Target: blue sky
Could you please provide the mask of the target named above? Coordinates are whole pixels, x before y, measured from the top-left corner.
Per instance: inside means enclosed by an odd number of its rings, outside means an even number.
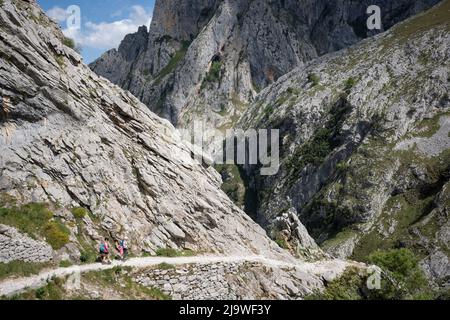
[[[47,14],[60,24],[63,31],[66,35],[74,39],[81,48],[85,63],[92,62],[107,50],[117,47],[126,34],[136,32],[139,26],[144,25],[149,25],[152,16],[155,0],[50,0],[37,0],[39,4]],[[79,28],[70,24],[74,15],[67,13],[67,9],[74,4],[80,8],[80,23]]]

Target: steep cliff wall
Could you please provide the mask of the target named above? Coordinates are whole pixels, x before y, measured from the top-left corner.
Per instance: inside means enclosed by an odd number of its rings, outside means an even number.
[[[368,5],[379,5],[382,9],[383,31],[402,20],[435,4],[439,0],[363,1],[296,0],[278,1],[252,0],[228,0],[224,1],[157,1],[153,22],[150,29],[147,42],[142,39],[143,31],[128,37],[118,51],[112,50],[90,65],[94,71],[133,93],[152,110],[164,116],[177,126],[188,127],[194,119],[203,120],[208,128],[218,128],[224,130],[232,126],[259,91],[293,69],[323,54],[345,48],[373,34],[366,26]],[[136,59],[128,60],[130,37],[135,37],[140,44],[140,54]]]
[[[239,124],[246,128],[277,128],[281,130],[281,171],[274,177],[260,177],[257,171],[250,173],[254,180],[259,205],[257,219],[274,236],[280,232],[290,232],[290,221],[285,213],[294,211],[316,241],[333,255],[363,260],[376,250],[408,247],[422,259],[424,269],[443,287],[447,286],[450,268],[448,256],[449,224],[447,199],[450,164],[450,102],[448,93],[450,89],[450,1],[444,1],[441,5],[396,26],[385,34],[344,51],[328,55],[290,73],[262,92],[255,103],[246,111]],[[291,232],[292,239],[295,243],[295,232]]]

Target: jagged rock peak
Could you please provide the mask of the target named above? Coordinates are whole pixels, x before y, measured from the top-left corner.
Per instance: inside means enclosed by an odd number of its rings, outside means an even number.
[[[174,0],[166,1],[157,1],[147,43],[142,42],[140,53],[132,63],[118,55],[108,53],[90,65],[92,70],[134,94],[152,110],[165,117],[177,126],[188,127],[194,119],[202,118],[207,126],[217,128],[228,128],[233,125],[259,91],[293,69],[324,54],[348,47],[363,39],[388,29],[396,23],[435,4],[439,0],[379,0],[373,1],[289,0],[283,1],[249,0],[219,1],[215,0],[201,1]],[[382,10],[382,29],[376,32],[368,30],[366,23],[368,16],[366,12],[369,5],[378,5]]]

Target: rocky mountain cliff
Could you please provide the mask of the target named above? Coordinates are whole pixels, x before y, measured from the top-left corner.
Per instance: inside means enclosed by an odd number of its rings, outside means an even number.
[[[33,0],[5,0],[0,2],[0,263],[90,263],[99,239],[106,237],[115,240],[128,235],[133,254],[185,255],[206,254],[237,255],[238,261],[207,263],[180,267],[173,270],[174,284],[166,280],[167,270],[145,268],[116,275],[119,283],[131,282],[148,287],[156,285],[177,297],[199,296],[233,298],[300,298],[325,288],[348,290],[332,281],[348,267],[364,268],[360,265],[327,256],[370,261],[369,256],[380,249],[407,249],[395,263],[409,262],[406,252],[413,252],[434,289],[448,290],[450,274],[449,250],[450,106],[450,0],[398,25],[387,32],[335,53],[321,55],[347,46],[369,35],[358,29],[355,17],[365,16],[358,3],[343,0],[338,7],[327,6],[328,1],[310,2],[311,15],[294,10],[294,2],[226,1],[158,1],[150,33],[144,28],[126,38],[118,51],[107,53],[123,73],[113,75],[117,81],[129,81],[129,88],[149,105],[156,106],[177,125],[185,127],[196,113],[209,115],[210,127],[220,123],[225,127],[281,129],[281,167],[277,176],[261,177],[257,167],[234,167],[232,171],[244,185],[230,185],[251,196],[255,217],[262,229],[221,191],[221,176],[212,168],[191,158],[196,150],[183,140],[170,122],[159,118],[131,94],[92,72],[68,44],[58,26],[46,17]],[[425,1],[383,2],[392,24],[434,3]],[[353,285],[353,296],[360,297],[361,268],[346,271],[343,283]],[[92,297],[92,275],[87,274],[82,292]],[[5,285],[0,281],[0,292],[14,292],[14,279]],[[238,258],[258,254],[265,260],[251,263]],[[130,294],[116,287],[102,292],[106,298],[111,290],[122,297]],[[290,27],[283,27],[295,11],[298,15]],[[211,292],[198,284],[203,280],[212,285]],[[149,292],[133,286],[138,297]],[[305,264],[303,258],[315,259],[329,259]],[[186,291],[186,272],[193,274]],[[267,87],[254,98],[256,87]],[[297,260],[281,247],[296,253]],[[251,18],[262,16],[260,25]],[[282,76],[296,65],[300,67]]]
[[[193,3],[195,14],[187,18],[177,13],[177,7],[185,3],[158,1],[152,28],[127,37],[118,50],[111,50],[89,67],[135,94],[148,106],[180,127],[189,127],[193,120],[203,119],[206,127],[223,130],[238,127],[246,129],[272,128],[281,130],[281,170],[275,177],[261,177],[257,167],[219,167],[225,182],[222,188],[282,246],[297,252],[307,244],[315,246],[308,232],[321,247],[332,255],[365,261],[378,249],[408,248],[418,257],[422,268],[435,288],[448,288],[450,275],[448,206],[449,150],[449,22],[448,1],[426,13],[393,27],[397,23],[435,5],[438,1],[206,1]],[[366,9],[371,3],[382,7],[383,35],[366,29]],[[141,45],[136,47],[135,39],[140,39]],[[374,37],[352,46],[370,36]],[[181,24],[186,32],[179,32]]]
[[[308,245],[303,247],[302,258],[309,258],[309,262],[295,258],[270,239],[264,230],[235,205],[220,188],[222,181],[214,169],[193,159],[194,148],[180,139],[178,132],[169,122],[158,117],[132,95],[92,72],[73,49],[65,45],[67,41],[58,26],[45,15],[34,0],[5,0],[0,2],[0,285],[0,295],[23,294],[22,299],[61,299],[73,297],[100,298],[164,298],[171,294],[176,298],[220,298],[297,299],[320,290],[351,267],[352,272],[365,272],[366,265],[331,258],[315,262],[311,259],[324,256],[301,224],[296,225]],[[111,243],[128,236],[130,250],[137,258],[130,260],[129,269],[115,268],[109,271],[94,262],[100,240],[107,237]],[[83,269],[80,286],[72,290],[66,276]],[[167,256],[181,256],[177,268],[156,257],[142,257],[150,255]],[[14,277],[40,272],[43,268],[52,269],[37,276],[18,280]],[[77,264],[72,270],[66,266]]]
[[[168,1],[156,1],[153,21],[149,31],[142,27],[136,34],[127,36],[117,50],[113,49],[90,65],[91,69],[132,93],[152,110],[168,119],[178,127],[188,127],[194,119],[203,120],[206,127],[224,130],[232,126],[259,91],[293,69],[324,54],[345,48],[373,34],[366,27],[368,5],[379,5],[382,9],[383,31],[396,23],[435,4],[439,0],[363,1],[296,0],[278,1],[254,0],[200,0],[192,1],[172,0]]]
[[[15,227],[41,240],[55,236],[54,249],[62,250],[79,260],[84,243],[96,246],[94,242],[105,236],[116,239],[127,234],[134,252],[155,253],[159,248],[188,249],[198,252],[247,254],[258,253],[288,259],[288,255],[266,237],[265,232],[232,203],[220,189],[221,178],[212,168],[203,166],[191,158],[190,147],[182,142],[172,124],[156,116],[133,96],[98,76],[82,63],[80,56],[72,49],[63,45],[64,36],[54,23],[44,15],[34,1],[3,1],[0,11],[0,94],[2,98],[0,153],[0,190],[2,207],[0,223]],[[6,228],[2,228],[5,235],[16,233]],[[29,226],[37,223],[35,231]]]
[[[245,128],[280,128],[282,144],[280,173],[272,177],[260,177],[255,168],[246,168],[258,200],[257,219],[275,239],[281,234],[289,241],[296,243],[295,232],[290,232],[290,223],[298,217],[316,241],[327,251],[335,256],[366,260],[370,254],[380,249],[409,248],[420,258],[423,269],[436,286],[448,289],[450,276],[449,245],[450,236],[449,203],[450,181],[450,1],[445,1],[429,11],[403,22],[388,32],[350,48],[318,59],[288,74],[262,92],[243,115],[239,125]]]

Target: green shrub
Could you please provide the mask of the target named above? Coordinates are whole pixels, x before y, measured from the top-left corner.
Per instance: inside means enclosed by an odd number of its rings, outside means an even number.
[[[55,59],[58,64],[61,67],[59,68],[64,68],[65,66],[65,61],[63,56],[62,55],[58,55]]]
[[[308,80],[310,84],[311,82],[313,86],[316,86],[320,84],[320,80],[321,80],[319,76],[316,74],[312,73],[308,75]]]
[[[156,300],[170,300],[172,299],[170,295],[164,294],[160,289],[156,288],[151,288],[143,287],[142,289],[143,293],[147,294],[150,297]]]
[[[162,263],[158,265],[158,269],[166,270],[175,269],[175,266],[174,265],[163,262],[164,263]]]
[[[170,248],[161,248],[157,250],[156,253],[157,256],[170,257],[190,256],[194,256],[195,254],[196,253],[190,250],[178,250]]]
[[[46,292],[45,288],[43,287],[41,288],[36,289],[35,294],[36,299],[41,300],[43,300],[45,296]]]
[[[35,298],[39,300],[62,300],[65,294],[65,290],[63,286],[64,284],[64,280],[60,278],[53,278],[46,286],[36,289],[35,292]]]
[[[351,77],[349,78],[345,81],[345,90],[348,91],[352,89],[356,84],[357,83],[356,79],[355,79]]]
[[[43,232],[47,242],[51,245],[53,249],[58,250],[60,249],[69,242],[69,236],[70,232],[62,223],[55,221],[50,221],[45,224]]]
[[[264,111],[264,116],[265,118],[269,118],[273,113],[275,111],[275,107],[273,105],[269,104]]]
[[[71,211],[75,218],[79,220],[83,219],[87,214],[88,216],[89,211],[87,209],[80,207],[76,207],[78,208],[73,208]]]
[[[342,161],[337,164],[336,169],[338,172],[342,173],[347,171],[349,167],[349,165],[346,161]]]
[[[318,292],[305,298],[308,300],[360,300],[364,297],[361,294],[361,290],[365,285],[366,277],[361,275],[357,268],[351,267],[346,269],[342,276],[332,281],[328,284],[323,292]]]
[[[93,251],[87,250],[82,250],[80,254],[80,261],[83,263],[92,263],[96,261],[97,257],[96,253],[92,250]]]
[[[381,290],[376,290],[370,293],[376,298],[383,299],[414,299],[417,297],[426,297],[429,293],[425,276],[423,272],[419,267],[418,260],[410,249],[401,248],[403,249],[394,249],[386,251],[377,251],[369,256],[369,261],[374,264],[382,268],[384,272],[384,276],[382,280],[382,286]]]
[[[298,96],[300,94],[300,90],[292,87],[290,87],[286,90],[286,94],[290,97],[294,96]]]
[[[275,239],[275,241],[279,247],[284,249],[288,249],[288,246],[285,239],[277,238],[279,239]]]
[[[222,63],[219,61],[215,61],[213,62],[212,63],[209,72],[208,72],[203,81],[202,87],[208,83],[212,83],[216,82],[220,79],[222,67]]]
[[[60,260],[59,267],[63,268],[67,268],[73,265],[71,261],[65,260],[61,261]]]
[[[68,37],[64,37],[63,41],[62,41],[64,45],[72,49],[78,53],[80,53],[82,52],[82,48],[81,47],[77,45],[74,39]]]
[[[76,49],[76,45],[75,41],[71,38],[67,37],[64,37],[63,42],[64,45],[70,48],[75,50]]]

